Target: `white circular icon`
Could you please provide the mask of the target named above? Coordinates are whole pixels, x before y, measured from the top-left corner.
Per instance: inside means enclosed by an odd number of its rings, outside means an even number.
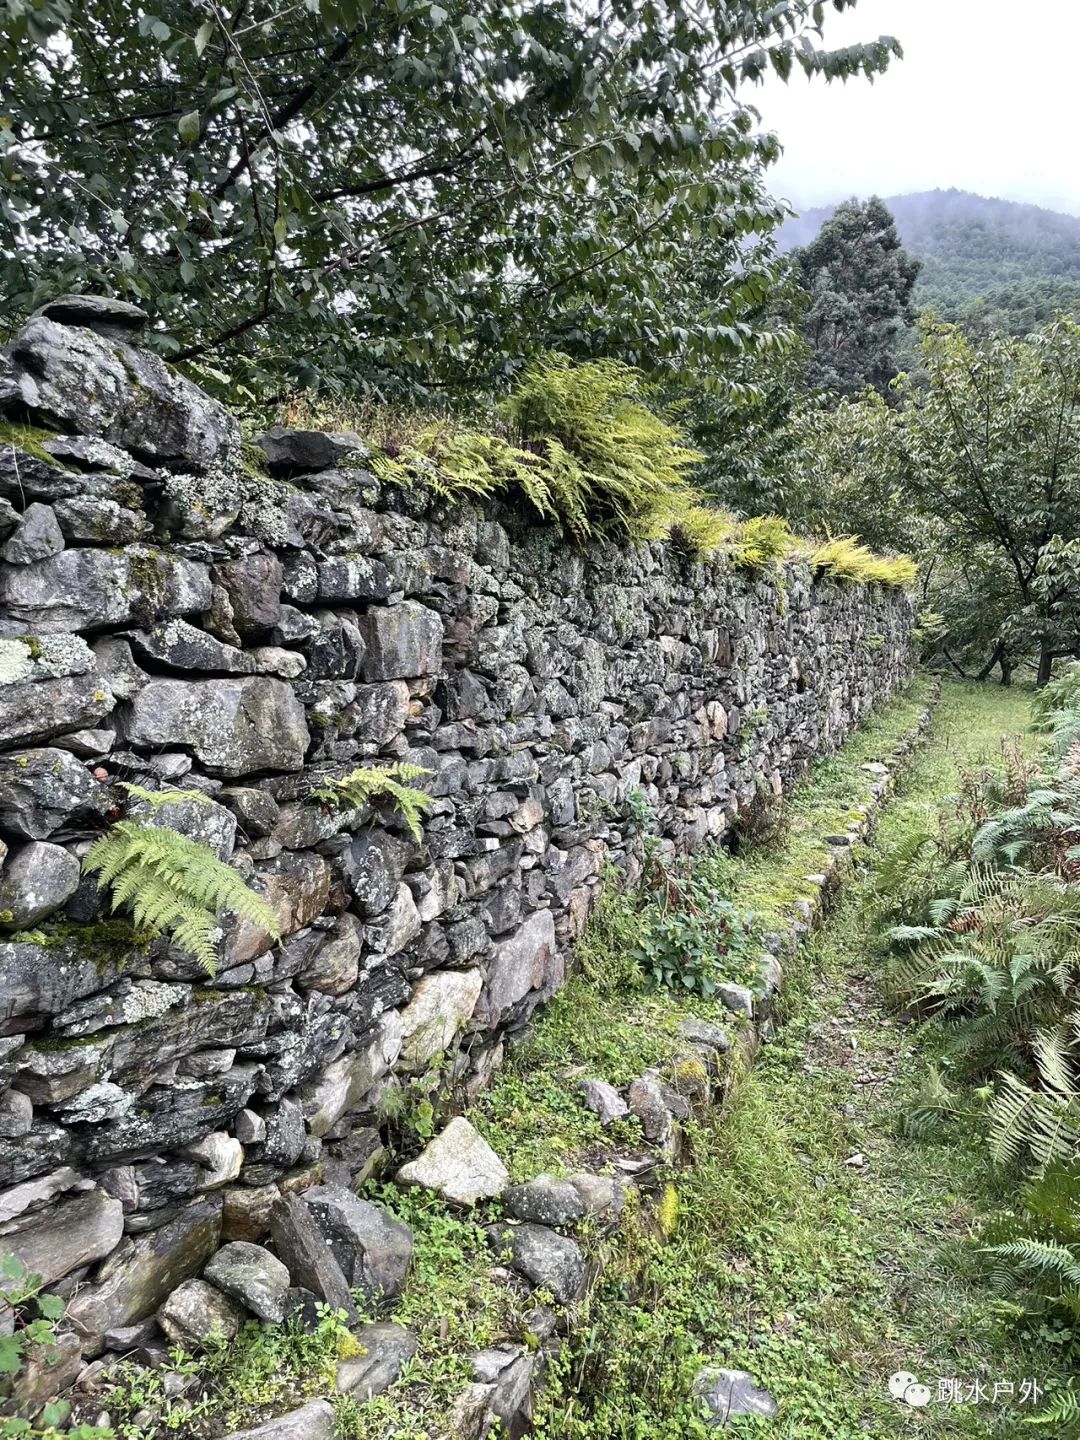
[[[888,1381],[888,1388],[891,1395],[898,1400],[903,1399],[909,1387],[918,1385],[917,1377],[909,1372],[900,1371],[893,1374]]]
[[[903,1399],[908,1405],[918,1408],[926,1406],[931,1398],[931,1391],[926,1385],[915,1383],[908,1386],[903,1395]]]

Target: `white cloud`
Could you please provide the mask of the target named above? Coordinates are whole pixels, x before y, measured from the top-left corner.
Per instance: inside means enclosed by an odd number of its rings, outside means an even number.
[[[826,19],[826,45],[836,47],[892,33],[902,42],[906,56],[873,84],[857,79],[844,84],[805,81],[799,71],[787,87],[773,77],[759,90],[756,101],[766,127],[778,132],[786,154],[770,174],[771,189],[797,205],[820,204],[852,195],[893,194],[952,186],[1080,214],[1079,95],[1076,73],[1080,42],[1079,0],[1027,0],[1020,19],[1014,0],[861,0],[855,11]]]

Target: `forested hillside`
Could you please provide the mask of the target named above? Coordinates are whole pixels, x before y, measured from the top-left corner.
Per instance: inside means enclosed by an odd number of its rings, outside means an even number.
[[[1080,217],[1060,214],[1031,205],[975,195],[967,191],[950,190],[889,197],[885,202],[895,218],[905,248],[924,262],[915,293],[918,307],[934,307],[945,319],[966,321],[981,330],[1002,329],[1021,334],[1062,308],[1080,304]],[[783,249],[809,244],[836,207],[811,209],[785,224],[779,236]]]

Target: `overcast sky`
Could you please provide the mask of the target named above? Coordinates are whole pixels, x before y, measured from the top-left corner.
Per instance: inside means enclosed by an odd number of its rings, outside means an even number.
[[[774,78],[759,90],[757,102],[767,126],[778,132],[786,154],[770,173],[773,192],[801,206],[828,203],[851,195],[890,194],[955,187],[1080,214],[1080,0],[1027,0],[1019,9],[1014,0],[861,0],[851,14],[828,14],[825,44],[835,47],[891,33],[901,41],[906,56],[875,82],[807,83],[798,71],[787,87]]]

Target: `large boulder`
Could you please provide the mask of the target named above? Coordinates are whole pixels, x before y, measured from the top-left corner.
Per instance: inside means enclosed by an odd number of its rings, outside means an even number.
[[[544,987],[554,976],[559,962],[553,914],[548,910],[539,910],[530,915],[516,931],[494,947],[488,969],[488,979],[484,1005],[486,1009],[486,1023],[493,1028],[532,990]]]
[[[423,977],[416,986],[411,1000],[401,1013],[405,1038],[400,1057],[401,1068],[413,1072],[424,1071],[433,1059],[447,1049],[469,1021],[482,987],[482,977],[477,969],[462,971],[440,971]]]
[[[284,1318],[285,1296],[290,1284],[289,1271],[283,1263],[260,1246],[245,1241],[232,1241],[214,1255],[204,1272],[204,1279],[221,1291],[237,1300],[262,1321],[279,1324]]]
[[[302,706],[289,685],[277,679],[257,676],[199,681],[153,679],[136,694],[124,721],[129,744],[154,750],[164,746],[189,747],[208,771],[219,776],[236,777],[263,770],[295,771],[302,767],[310,738]]]
[[[114,337],[120,330],[112,323],[112,336],[85,327],[86,312],[52,310],[63,322],[39,312],[4,350],[15,397],[38,424],[95,436],[119,445],[147,464],[200,472],[230,465],[240,451],[240,426],[227,410],[155,355]]]
[[[586,1265],[583,1253],[575,1241],[540,1224],[524,1223],[516,1225],[497,1224],[488,1227],[489,1241],[498,1252],[507,1256],[512,1267],[538,1287],[547,1290],[559,1304],[569,1304],[581,1296],[585,1288]]]
[[[0,604],[10,620],[22,623],[28,633],[41,634],[93,630],[136,622],[141,624],[209,609],[212,589],[206,565],[145,545],[131,545],[119,550],[74,547],[35,564],[0,568]]]

